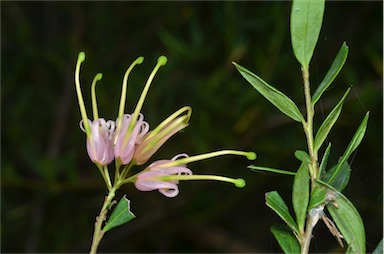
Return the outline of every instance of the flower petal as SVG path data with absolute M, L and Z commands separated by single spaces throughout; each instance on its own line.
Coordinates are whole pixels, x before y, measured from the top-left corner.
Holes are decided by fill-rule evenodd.
M 114 158 L 113 149 L 109 134 L 110 129 L 107 125 L 105 120 L 102 117 L 92 122 L 88 119 L 91 131 L 91 135 L 87 139 L 87 151 L 89 156 L 94 163 L 98 163 L 102 165 L 106 165 L 112 162 Z
M 145 135 L 149 128 L 149 124 L 144 121 L 144 117 L 141 113 L 132 131 L 129 135 L 129 137 L 126 137 L 127 135 L 129 125 L 132 119 L 130 114 L 125 114 L 121 120 L 122 121 L 121 128 L 115 134 L 115 143 L 114 152 L 115 158 L 119 158 L 124 165 L 128 164 L 132 159 L 135 149 L 137 142 Z

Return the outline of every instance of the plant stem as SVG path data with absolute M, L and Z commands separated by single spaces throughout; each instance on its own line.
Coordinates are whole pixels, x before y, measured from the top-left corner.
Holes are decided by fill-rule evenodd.
M 301 254 L 305 254 L 309 253 L 309 248 L 312 237 L 312 233 L 313 229 L 317 223 L 319 219 L 319 215 L 312 216 L 311 212 L 310 214 L 309 212 L 308 216 L 306 228 L 306 230 L 303 236 L 304 236 L 300 242 L 301 248 Z
M 311 180 L 311 193 L 313 192 L 315 185 L 319 169 L 318 166 L 318 151 L 314 147 L 313 124 L 314 113 L 315 114 L 310 91 L 309 68 L 302 67 L 302 74 L 304 85 L 304 89 L 306 105 L 307 117 L 306 121 L 303 125 L 307 140 L 308 149 L 310 157 L 310 161 L 308 166 L 310 174 Z M 311 214 L 308 214 L 305 232 L 300 240 L 301 249 L 301 253 L 305 254 L 309 253 L 309 248 L 312 237 L 312 233 L 313 229 L 318 222 L 318 218 L 314 219 L 312 218 Z
M 91 247 L 90 254 L 95 254 L 97 251 L 97 249 L 102 238 L 104 234 L 103 230 L 101 228 L 104 221 L 112 203 L 114 197 L 115 197 L 116 188 L 115 186 L 109 190 L 109 194 L 108 195 L 105 199 L 99 215 L 100 216 L 96 217 L 95 228 L 93 236 L 92 246 Z
M 309 154 L 310 156 L 309 171 L 311 176 L 312 184 L 312 190 L 316 180 L 318 172 L 318 164 L 317 166 L 318 156 L 317 151 L 314 150 L 313 124 L 314 112 L 314 107 L 312 103 L 310 90 L 309 73 L 309 68 L 302 68 L 302 75 L 304 83 L 304 89 L 306 105 L 307 115 L 307 121 L 303 125 L 307 140 Z

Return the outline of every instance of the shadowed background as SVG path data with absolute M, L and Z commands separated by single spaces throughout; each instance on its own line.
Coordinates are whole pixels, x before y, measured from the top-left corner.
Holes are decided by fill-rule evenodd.
M 234 68 L 232 61 L 243 65 L 292 98 L 304 113 L 304 101 L 300 68 L 292 53 L 289 34 L 290 2 L 16 2 L 1 2 L 1 100 L 2 104 L 1 143 L 1 252 L 89 252 L 95 218 L 101 207 L 106 189 L 96 167 L 90 162 L 85 149 L 85 135 L 78 127 L 80 116 L 74 86 L 74 71 L 77 55 L 81 51 L 87 52 L 81 73 L 82 89 L 90 116 L 90 85 L 95 73 L 102 72 L 104 76 L 97 88 L 99 115 L 107 119 L 116 119 L 123 75 L 134 59 L 144 55 L 145 62 L 134 69 L 129 79 L 126 113 L 132 112 L 147 78 L 160 54 L 166 55 L 169 63 L 157 73 L 142 110 L 152 128 L 183 105 L 191 105 L 193 112 L 189 127 L 169 140 L 150 160 L 170 158 L 179 153 L 186 152 L 191 155 L 229 148 L 257 152 L 258 158 L 254 163 L 238 156 L 217 158 L 188 165 L 197 174 L 215 174 L 244 178 L 247 182 L 246 188 L 239 189 L 227 183 L 190 181 L 180 183 L 180 194 L 171 200 L 156 192 L 140 192 L 128 184 L 118 191 L 117 198 L 127 194 L 137 219 L 106 234 L 99 248 L 99 252 L 276 252 L 280 250 L 269 229 L 271 225 L 282 222 L 264 203 L 264 192 L 278 190 L 290 207 L 292 177 L 255 173 L 246 168 L 252 163 L 295 171 L 300 163 L 292 156 L 296 149 L 306 150 L 305 136 L 300 125 L 284 116 L 251 87 Z M 329 136 L 332 143 L 331 164 L 335 164 L 344 151 L 366 112 L 371 111 L 367 132 L 363 142 L 350 161 L 352 168 L 351 181 L 343 193 L 355 204 L 365 223 L 367 239 L 367 252 L 371 252 L 382 238 L 383 148 L 382 1 L 370 2 L 327 2 L 322 30 L 311 65 L 311 83 L 313 92 L 325 75 L 342 43 L 346 41 L 350 49 L 347 61 L 340 74 L 318 104 L 315 119 L 317 128 L 349 86 L 353 85 L 339 120 Z M 342 252 L 321 221 L 315 229 L 310 250 L 316 252 Z

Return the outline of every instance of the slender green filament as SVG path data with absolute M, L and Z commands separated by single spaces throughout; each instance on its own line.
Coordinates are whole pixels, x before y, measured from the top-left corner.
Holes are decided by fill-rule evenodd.
M 241 178 L 234 179 L 232 178 L 222 176 L 210 175 L 172 175 L 168 176 L 157 177 L 154 179 L 159 179 L 164 181 L 181 180 L 213 180 L 232 183 L 237 187 L 242 189 L 246 184 L 245 180 Z
M 183 165 L 188 163 L 202 160 L 214 157 L 225 155 L 238 155 L 247 157 L 250 161 L 256 159 L 256 154 L 253 152 L 249 152 L 230 150 L 221 150 L 223 151 L 219 151 L 198 155 L 189 157 L 175 160 L 176 161 L 171 161 L 160 165 L 157 167 L 164 168 L 180 165 Z
M 122 117 L 123 113 L 124 115 L 125 101 L 126 103 L 127 85 L 128 77 L 133 68 L 137 65 L 141 64 L 144 60 L 145 59 L 141 56 L 140 56 L 133 62 L 127 70 L 124 76 L 123 81 L 122 89 L 119 107 L 117 124 L 116 129 L 117 127 L 117 131 L 119 131 L 121 127 Z
M 85 61 L 85 54 L 84 52 L 80 52 L 78 56 L 75 73 L 75 81 L 76 89 L 79 105 L 84 127 L 87 137 L 90 137 L 91 133 L 91 130 L 89 124 L 87 115 L 83 98 L 80 86 L 80 77 L 79 79 L 80 69 L 81 63 Z
M 160 56 L 154 69 L 150 75 L 146 83 L 141 95 L 137 104 L 134 112 L 132 116 L 132 118 L 128 127 L 127 133 L 125 138 L 124 143 L 128 142 L 129 137 L 136 123 L 137 119 L 142 107 L 150 86 L 153 80 L 155 75 L 161 66 L 165 65 L 168 59 L 164 56 Z
M 185 121 L 183 117 L 183 120 L 187 123 L 188 123 L 191 116 L 192 111 L 191 107 L 187 106 L 185 106 L 183 107 L 171 115 L 156 127 L 148 136 L 148 138 L 151 138 L 155 136 L 165 127 L 174 121 L 178 116 L 183 114 L 186 110 L 186 117 Z
M 96 96 L 96 85 L 97 81 L 101 80 L 102 78 L 102 73 L 98 73 L 94 78 L 92 83 L 91 90 L 92 107 L 93 111 L 94 120 L 97 120 L 99 118 L 98 113 L 97 103 Z
M 150 134 L 147 139 L 151 139 L 151 137 L 153 137 L 150 143 L 147 145 L 146 146 L 143 150 L 144 153 L 152 149 L 153 145 L 154 146 L 160 141 L 166 137 L 166 135 L 167 135 L 175 129 L 179 128 L 182 124 L 187 125 L 187 121 L 186 120 L 187 116 L 183 116 L 173 122 L 167 126 L 168 127 L 160 132 L 160 130 L 155 131 L 157 128 L 152 132 Z M 156 131 L 156 132 L 156 136 L 151 135 L 151 134 Z

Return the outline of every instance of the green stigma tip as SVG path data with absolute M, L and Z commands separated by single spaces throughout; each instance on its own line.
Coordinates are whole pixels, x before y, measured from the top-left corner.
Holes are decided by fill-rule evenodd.
M 247 155 L 247 159 L 251 160 L 255 160 L 257 157 L 256 153 L 253 152 L 249 152 Z
M 95 78 L 97 80 L 101 80 L 103 76 L 102 73 L 98 73 Z
M 85 53 L 84 52 L 80 52 L 78 56 L 78 61 L 79 61 L 83 62 L 85 59 Z
M 235 186 L 239 188 L 243 188 L 246 184 L 245 180 L 241 178 L 237 178 L 239 179 L 236 179 L 235 183 L 234 181 Z
M 167 57 L 162 55 L 162 57 L 161 55 L 158 59 L 158 64 L 161 64 L 159 65 L 164 66 L 167 62 Z
M 144 60 L 144 57 L 141 56 L 137 58 L 136 61 L 137 64 L 141 64 Z

